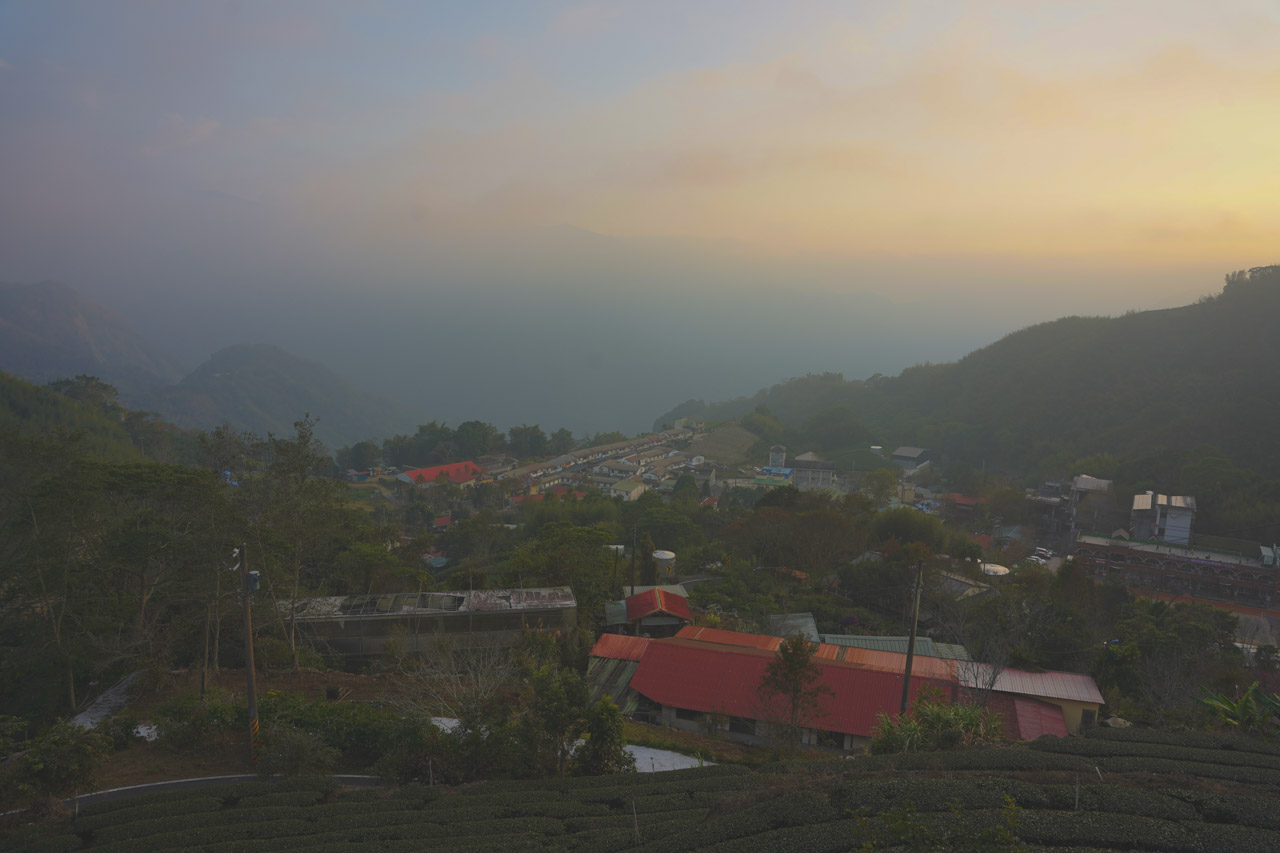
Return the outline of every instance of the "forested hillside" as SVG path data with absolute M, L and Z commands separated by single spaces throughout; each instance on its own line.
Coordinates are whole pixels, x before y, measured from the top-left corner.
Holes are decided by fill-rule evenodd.
M 144 457 L 134 444 L 123 420 L 105 411 L 101 404 L 85 400 L 77 400 L 45 387 L 40 387 L 4 373 L 0 373 L 0 434 L 39 434 L 78 433 L 84 451 L 102 459 L 114 461 L 137 461 Z
M 46 282 L 30 285 L 0 284 L 0 369 L 38 384 L 84 376 L 96 377 L 118 389 L 120 402 L 137 412 L 153 411 L 184 429 L 209 429 L 228 423 L 241 430 L 280 434 L 290 432 L 293 422 L 308 413 L 315 418 L 316 435 L 332 447 L 395 434 L 425 420 L 412 405 L 368 393 L 339 378 L 329 367 L 268 345 L 239 345 L 222 349 L 185 377 L 166 357 L 156 351 L 126 319 L 61 283 Z
M 291 431 L 293 422 L 309 412 L 316 419 L 316 436 L 332 447 L 404 431 L 424 419 L 412 407 L 362 391 L 339 378 L 325 365 L 298 357 L 271 345 L 243 345 L 224 348 L 175 385 L 141 399 L 142 407 L 153 409 L 182 427 L 206 429 L 228 422 L 243 430 L 281 435 Z
M 1043 468 L 1047 460 L 1067 461 L 1094 454 L 1133 456 L 1210 445 L 1237 465 L 1272 477 L 1280 475 L 1280 449 L 1271 438 L 1280 380 L 1280 345 L 1272 321 L 1280 305 L 1280 266 L 1229 274 L 1223 293 L 1182 308 L 1134 313 L 1115 318 L 1070 317 L 1020 330 L 951 364 L 913 366 L 898 376 L 846 382 L 839 374 L 814 375 L 786 382 L 747 398 L 709 405 L 690 400 L 657 420 L 665 424 L 684 414 L 713 421 L 740 416 L 762 407 L 785 426 L 797 427 L 832 408 L 842 405 L 878 444 L 927 446 L 955 460 L 1016 474 Z M 868 437 L 851 429 L 851 439 Z
M 68 286 L 54 281 L 30 285 L 16 285 L 0 282 L 0 368 L 38 383 L 83 374 L 99 376 L 129 394 L 137 390 L 150 389 L 178 379 L 181 373 L 170 361 L 152 347 L 126 319 L 105 307 L 82 296 Z

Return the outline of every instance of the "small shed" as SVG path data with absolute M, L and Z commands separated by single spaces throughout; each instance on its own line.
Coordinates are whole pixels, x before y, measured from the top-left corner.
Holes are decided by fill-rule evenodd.
M 666 591 L 659 587 L 655 587 L 649 590 L 632 595 L 624 600 L 627 622 L 635 625 L 638 633 L 654 637 L 673 636 L 682 626 L 693 623 L 693 617 L 686 598 Z

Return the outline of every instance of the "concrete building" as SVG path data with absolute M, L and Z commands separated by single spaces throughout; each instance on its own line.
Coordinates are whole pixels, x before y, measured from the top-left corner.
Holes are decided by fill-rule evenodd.
M 1159 542 L 1143 542 L 1097 535 L 1081 534 L 1076 541 L 1073 554 L 1100 580 L 1114 580 L 1126 585 L 1201 597 L 1225 599 L 1269 607 L 1276 599 L 1277 581 L 1280 576 L 1280 556 L 1275 545 L 1239 543 L 1238 549 L 1194 546 Z
M 1191 530 L 1196 508 L 1194 496 L 1169 496 L 1149 491 L 1133 496 L 1130 531 L 1133 539 L 1138 540 L 1167 542 L 1186 546 L 1190 544 Z
M 462 646 L 515 643 L 527 631 L 562 631 L 576 628 L 576 602 L 570 587 L 488 590 L 313 598 L 281 603 L 285 619 L 294 618 L 301 634 L 318 649 L 351 658 L 365 659 L 385 655 L 393 642 L 408 654 L 429 653 L 443 637 Z
M 835 463 L 818 459 L 812 454 L 805 454 L 792 460 L 790 464 L 793 484 L 802 491 L 829 489 L 835 487 Z
M 931 449 L 904 446 L 896 449 L 891 455 L 891 460 L 904 470 L 908 474 L 913 473 L 931 463 L 933 456 Z

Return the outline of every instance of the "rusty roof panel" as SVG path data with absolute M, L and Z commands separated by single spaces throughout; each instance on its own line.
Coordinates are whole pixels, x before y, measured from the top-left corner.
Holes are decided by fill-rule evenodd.
M 776 651 L 780 646 L 783 639 L 769 636 L 730 631 L 699 626 L 690 626 L 681 629 L 676 636 L 683 639 L 694 639 L 707 643 L 714 643 L 722 645 L 750 647 L 770 651 Z
M 646 647 L 650 642 L 649 638 L 607 633 L 601 635 L 590 653 L 590 657 L 636 661 L 640 660 Z
M 706 713 L 721 713 L 753 719 L 780 719 L 784 705 L 779 697 L 763 697 L 758 687 L 772 657 L 760 649 L 746 646 L 714 645 L 687 639 L 652 640 L 640 661 L 630 687 L 660 704 Z M 813 728 L 868 737 L 880 712 L 895 713 L 901 695 L 903 675 L 855 668 L 824 660 L 817 662 L 822 680 L 833 692 L 821 699 L 819 711 L 809 726 Z M 953 686 L 913 676 L 909 695 L 914 698 L 923 686 L 932 684 L 952 693 Z

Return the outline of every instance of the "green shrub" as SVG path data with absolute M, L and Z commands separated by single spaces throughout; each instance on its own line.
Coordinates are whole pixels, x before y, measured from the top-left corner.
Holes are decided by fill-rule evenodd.
M 950 703 L 945 700 L 940 690 L 927 689 L 912 702 L 907 714 L 891 716 L 885 713 L 878 713 L 870 748 L 874 754 L 946 750 L 964 746 L 992 745 L 1000 740 L 1001 724 L 999 715 L 981 706 Z
M 95 730 L 108 739 L 113 751 L 120 751 L 144 739 L 136 732 L 140 721 L 136 713 L 127 708 L 98 723 Z
M 76 835 L 60 835 L 48 836 L 42 826 L 39 830 L 26 833 L 21 836 L 6 838 L 0 836 L 0 848 L 10 850 L 20 850 L 24 853 L 70 853 L 81 848 L 83 843 L 81 838 Z
M 293 791 L 275 791 L 238 799 L 234 807 L 235 811 L 255 810 L 271 807 L 280 807 L 284 806 L 299 807 L 311 806 L 322 801 L 327 796 L 324 790 L 305 789 Z
M 111 744 L 103 735 L 68 722 L 58 722 L 43 734 L 30 742 L 27 750 L 6 763 L 0 783 L 0 801 L 12 803 L 21 800 L 34 800 L 42 797 L 70 795 L 78 788 L 91 789 L 99 769 L 109 754 Z
M 328 746 L 318 734 L 289 727 L 272 730 L 265 736 L 257 771 L 264 776 L 280 775 L 287 776 L 312 776 L 331 772 L 341 755 L 338 749 Z
M 1205 779 L 1213 779 L 1273 786 L 1280 786 L 1280 771 L 1251 767 L 1235 767 L 1224 764 L 1210 764 L 1187 761 L 1183 762 L 1167 759 L 1130 756 L 1121 756 L 1094 759 L 1094 763 L 1104 772 L 1127 773 L 1137 772 L 1187 775 Z
M 1280 848 L 1280 833 L 1273 830 L 1246 826 L 1200 824 L 1191 828 L 1194 837 L 1198 842 L 1198 849 L 1210 853 L 1273 853 Z
M 874 779 L 849 781 L 834 788 L 830 795 L 832 805 L 839 810 L 869 815 L 901 807 L 908 803 L 921 812 L 948 812 L 955 806 L 970 809 L 998 809 L 1004 806 L 1006 797 L 1012 796 L 1018 805 L 1025 807 L 1045 806 L 1047 799 L 1038 787 L 1017 781 L 994 778 L 973 778 L 960 781 L 948 779 Z
M 1136 743 L 1155 743 L 1173 746 L 1254 753 L 1280 756 L 1280 743 L 1268 741 L 1236 733 L 1179 731 L 1166 731 L 1133 727 L 1122 729 L 1098 727 L 1087 730 L 1086 735 L 1090 739 Z
M 1197 791 L 1184 791 L 1177 794 L 1197 811 L 1203 821 L 1213 823 L 1221 823 L 1280 830 L 1280 805 L 1274 796 L 1265 798 L 1254 794 L 1209 793 Z
M 391 709 L 358 702 L 336 702 L 309 699 L 299 694 L 279 691 L 268 691 L 259 704 L 259 716 L 265 730 L 290 727 L 317 734 L 328 746 L 338 750 L 350 761 L 367 764 L 394 747 L 406 724 L 400 715 Z
M 179 817 L 219 811 L 223 805 L 222 798 L 203 795 L 175 798 L 171 796 L 163 801 L 137 804 L 135 799 L 120 800 L 109 804 L 118 808 L 85 810 L 74 820 L 73 826 L 76 832 L 91 832 L 103 827 L 160 818 Z
M 239 720 L 247 714 L 246 706 L 233 703 L 229 695 L 220 691 L 210 691 L 202 698 L 198 692 L 192 691 L 162 702 L 153 712 L 153 722 L 160 742 L 178 749 L 192 748 L 202 743 L 213 733 L 232 730 L 239 727 Z
M 1257 753 L 1138 741 L 1127 741 L 1076 737 L 1068 738 L 1043 737 L 1030 744 L 1032 749 L 1092 757 L 1131 756 L 1159 758 L 1182 761 L 1239 766 L 1248 766 L 1280 770 L 1280 756 Z
M 670 821 L 681 821 L 689 823 L 696 823 L 704 820 L 709 810 L 705 807 L 696 807 L 660 812 L 638 813 L 633 815 L 629 808 L 604 816 L 576 816 L 565 820 L 566 831 L 574 834 L 620 828 L 632 827 L 637 823 L 642 829 Z
M 932 753 L 911 753 L 895 755 L 865 755 L 846 761 L 843 766 L 849 770 L 901 770 L 1032 771 L 1043 770 L 1092 771 L 1093 765 L 1087 760 L 1078 756 L 1032 750 L 1020 745 L 1006 747 L 980 748 Z
M 1106 848 L 1198 852 L 1202 849 L 1195 836 L 1179 823 L 1137 816 L 1086 811 L 1027 810 L 1019 816 L 1017 835 L 1025 842 L 1055 846 L 1080 845 Z M 979 824 L 997 818 L 983 813 L 970 813 L 964 817 Z
M 849 850 L 860 841 L 856 821 L 842 820 L 825 823 L 783 828 L 769 831 L 753 836 L 725 841 L 700 848 L 708 853 L 789 853 L 823 853 Z
M 208 812 L 185 815 L 174 815 L 143 820 L 114 823 L 97 829 L 94 833 L 94 841 L 101 844 L 130 839 L 143 839 L 152 836 L 207 827 L 228 826 L 273 820 L 308 820 L 307 810 L 294 807 L 270 807 L 243 814 L 239 810 Z

